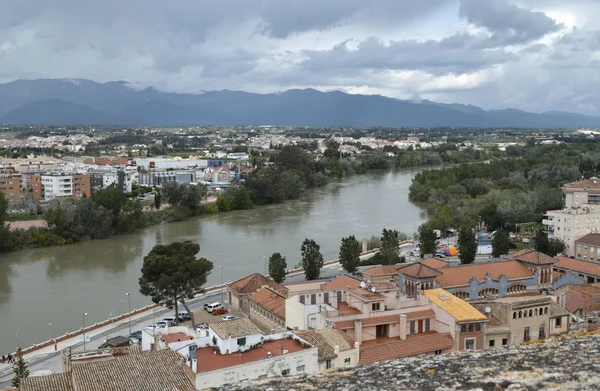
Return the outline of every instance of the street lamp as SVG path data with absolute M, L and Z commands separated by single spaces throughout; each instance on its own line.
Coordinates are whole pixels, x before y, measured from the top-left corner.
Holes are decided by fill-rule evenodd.
M 49 327 L 49 333 L 50 337 L 49 339 L 51 342 L 52 338 L 52 323 L 50 323 L 52 322 L 48 323 Z
M 223 305 L 224 301 L 224 297 L 223 280 L 223 266 L 219 266 L 221 273 L 221 289 L 222 287 L 221 296 L 221 302 Z
M 131 316 L 130 293 L 126 293 L 126 295 L 128 299 L 128 316 L 129 332 L 130 336 L 132 334 L 131 329 Z
M 83 349 L 84 353 L 86 349 L 86 343 L 85 326 L 85 316 L 89 314 L 86 312 L 84 312 L 82 317 L 82 321 L 83 339 Z
M 265 276 L 269 275 L 268 274 L 267 259 L 266 255 L 265 257 L 264 255 L 263 258 L 265 265 Z

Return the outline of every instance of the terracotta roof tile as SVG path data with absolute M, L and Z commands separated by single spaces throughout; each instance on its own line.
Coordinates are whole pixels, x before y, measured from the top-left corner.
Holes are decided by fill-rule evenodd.
M 448 333 L 439 334 L 434 333 L 404 340 L 400 340 L 371 347 L 360 350 L 360 355 L 359 364 L 370 364 L 375 362 L 391 360 L 403 357 L 407 357 L 416 356 L 425 353 L 431 353 L 437 350 L 444 350 L 452 348 L 454 344 L 452 336 Z
M 195 387 L 185 373 L 182 364 L 183 357 L 169 349 L 155 351 L 150 351 L 104 360 L 91 361 L 80 363 L 74 363 L 72 367 L 73 380 L 78 391 L 128 391 L 133 390 L 156 391 L 172 390 L 185 391 L 194 391 Z
M 388 275 L 392 276 L 396 274 L 397 274 L 397 266 L 395 265 L 386 265 L 382 266 L 375 266 L 371 268 L 367 269 L 365 269 L 362 273 L 363 275 L 371 277 Z
M 318 348 L 318 360 L 319 362 L 337 357 L 335 353 L 335 346 L 339 346 L 341 352 L 353 348 L 353 343 L 345 334 L 334 328 L 327 328 L 316 330 L 295 332 L 295 334 L 312 345 Z
M 34 376 L 23 379 L 22 384 L 22 390 L 25 391 L 74 391 L 74 389 L 71 380 L 71 373 L 59 373 L 45 376 Z
M 406 275 L 413 277 L 422 278 L 436 277 L 442 275 L 441 271 L 439 271 L 425 264 L 421 263 L 414 263 L 409 265 L 402 267 L 398 269 L 398 273 Z
M 475 307 L 463 300 L 442 289 L 436 289 L 424 290 L 420 294 L 428 299 L 455 318 L 457 322 L 482 321 L 487 320 L 487 317 L 479 312 Z
M 345 289 L 348 287 L 358 287 L 361 281 L 358 279 L 345 274 L 338 276 L 323 285 L 322 288 L 324 290 L 336 290 Z
M 575 243 L 578 244 L 580 243 L 586 245 L 596 246 L 600 246 L 600 233 L 590 233 L 576 240 Z
M 434 269 L 439 269 L 447 267 L 451 266 L 450 265 L 450 263 L 444 260 L 439 259 L 439 258 L 430 257 L 422 260 L 421 263 Z
M 334 323 L 336 328 L 339 329 L 353 329 L 355 325 L 355 321 L 353 320 L 346 320 L 344 321 L 335 321 Z
M 239 294 L 250 294 L 254 293 L 263 287 L 268 286 L 274 290 L 283 294 L 287 293 L 287 288 L 281 285 L 266 277 L 259 273 L 255 273 L 253 274 L 234 282 L 228 285 L 230 288 Z
M 580 273 L 591 275 L 596 277 L 600 277 L 600 263 L 596 263 L 587 261 L 583 261 L 567 257 L 560 256 L 562 257 L 558 257 L 558 262 L 554 264 L 554 267 L 564 269 L 571 270 Z
M 407 317 L 408 320 L 412 320 L 416 319 L 425 318 L 435 317 L 435 312 L 431 309 L 427 309 L 429 310 L 413 311 L 415 312 L 406 313 Z
M 250 300 L 258 304 L 267 310 L 275 314 L 280 317 L 285 319 L 285 296 L 284 296 L 269 288 L 265 287 L 250 296 Z
M 435 279 L 441 287 L 447 287 L 468 286 L 472 278 L 476 278 L 480 282 L 484 281 L 487 273 L 490 273 L 492 280 L 498 281 L 501 274 L 504 274 L 508 280 L 522 279 L 531 278 L 532 272 L 524 265 L 518 261 L 500 261 L 496 262 L 481 264 L 473 264 L 446 268 L 438 270 L 443 274 Z
M 398 315 L 385 315 L 383 316 L 373 317 L 367 318 L 363 318 L 361 319 L 363 327 L 364 326 L 368 326 L 382 324 L 399 323 L 400 321 L 400 316 Z
M 386 297 L 379 292 L 372 292 L 367 289 L 368 288 L 363 288 L 357 287 L 359 288 L 351 288 L 348 292 L 360 297 L 365 300 L 382 300 Z
M 554 258 L 540 252 L 531 249 L 528 249 L 508 254 L 507 257 L 511 259 L 532 264 L 541 265 L 546 265 L 554 263 L 558 261 Z
M 223 339 L 231 337 L 240 337 L 249 335 L 262 334 L 262 330 L 247 318 L 238 318 L 233 320 L 209 323 L 209 327 Z

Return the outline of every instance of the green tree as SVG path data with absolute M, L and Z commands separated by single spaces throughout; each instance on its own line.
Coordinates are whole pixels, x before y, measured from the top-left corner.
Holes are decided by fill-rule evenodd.
M 115 184 L 112 184 L 105 189 L 99 190 L 95 192 L 92 198 L 95 203 L 103 207 L 112 214 L 112 227 L 117 227 L 119 216 L 123 207 L 128 200 L 121 187 Z
M 14 242 L 9 228 L 6 223 L 7 215 L 8 201 L 3 193 L 0 193 L 0 252 L 11 251 L 14 247 Z
M 281 175 L 281 180 L 283 184 L 286 199 L 295 199 L 301 196 L 305 189 L 304 179 L 302 177 L 297 171 L 293 170 L 286 170 Z
M 232 210 L 239 210 L 248 209 L 252 207 L 252 201 L 249 192 L 246 187 L 242 186 L 233 186 L 228 188 L 225 192 L 225 196 L 230 205 Z
M 154 201 L 154 205 L 157 211 L 158 209 L 159 211 L 161 204 L 162 200 L 162 196 L 160 191 L 156 191 L 155 194 Z
M 282 283 L 285 278 L 286 274 L 287 263 L 286 262 L 286 258 L 279 253 L 273 253 L 269 259 L 268 267 L 269 275 L 274 281 L 278 283 Z
M 459 257 L 461 260 L 462 264 L 470 264 L 474 262 L 477 252 L 477 242 L 473 228 L 473 227 L 467 224 L 464 224 L 459 227 L 458 238 Z
M 346 238 L 342 238 L 339 253 L 339 258 L 341 266 L 349 273 L 355 273 L 360 263 L 360 252 L 361 250 L 359 241 L 355 238 L 354 234 Z
M 324 263 L 322 254 L 320 252 L 320 247 L 314 240 L 306 238 L 303 243 L 301 248 L 302 260 L 302 266 L 304 269 L 306 277 L 306 280 L 314 280 L 319 278 L 321 269 Z
M 100 206 L 88 198 L 82 199 L 76 202 L 73 221 L 73 225 L 81 230 L 81 234 L 90 239 L 96 239 L 105 238 L 111 235 L 111 216 L 107 210 L 104 207 Z
M 18 346 L 16 354 L 16 361 L 13 367 L 14 376 L 11 382 L 12 386 L 16 388 L 20 387 L 22 379 L 29 377 L 29 370 L 27 364 L 24 359 L 22 355 L 22 350 Z
M 381 246 L 380 251 L 382 264 L 384 265 L 397 263 L 399 256 L 399 231 L 393 230 L 383 229 L 381 237 Z
M 535 250 L 542 253 L 547 254 L 548 254 L 550 247 L 550 243 L 546 234 L 540 229 L 536 233 L 534 240 Z
M 510 250 L 510 244 L 509 233 L 505 230 L 501 229 L 496 231 L 492 240 L 492 256 L 496 258 L 502 255 L 508 254 Z
M 201 200 L 207 193 L 207 187 L 201 184 L 195 185 L 188 184 L 188 185 L 179 186 L 183 189 L 181 201 L 181 205 L 193 211 L 197 211 Z
M 420 243 L 420 256 L 422 257 L 426 254 L 435 254 L 436 246 L 436 235 L 429 223 L 425 223 L 420 226 L 418 230 L 418 234 Z
M 168 181 L 162 184 L 161 191 L 162 195 L 168 203 L 172 206 L 178 206 L 181 202 L 183 198 L 183 189 L 177 182 L 173 181 Z
M 150 297 L 154 303 L 165 302 L 169 309 L 175 307 L 175 313 L 177 317 L 179 301 L 185 307 L 188 313 L 192 313 L 184 300 L 193 298 L 195 294 L 201 291 L 201 287 L 206 283 L 207 277 L 213 269 L 213 263 L 204 258 L 196 259 L 196 254 L 200 251 L 200 246 L 190 241 L 174 242 L 167 245 L 157 245 L 143 258 L 142 275 L 139 279 L 140 291 L 143 295 Z M 193 327 L 195 328 L 194 320 L 192 319 Z
M 561 239 L 557 238 L 553 238 L 549 240 L 549 246 L 548 251 L 546 254 L 553 257 L 560 253 L 564 253 L 565 249 L 566 249 L 566 245 Z
M 216 203 L 218 210 L 222 212 L 229 211 L 232 209 L 231 205 L 228 199 L 225 195 L 226 194 L 220 194 L 217 198 Z
M 4 194 L 0 192 L 0 224 L 2 224 L 6 221 L 8 216 L 7 211 L 9 202 L 7 198 Z
M 456 221 L 454 215 L 454 210 L 451 204 L 448 204 L 443 201 L 441 201 L 436 204 L 435 211 L 431 219 L 431 226 L 435 229 L 437 229 L 445 233 L 446 231 L 454 226 Z

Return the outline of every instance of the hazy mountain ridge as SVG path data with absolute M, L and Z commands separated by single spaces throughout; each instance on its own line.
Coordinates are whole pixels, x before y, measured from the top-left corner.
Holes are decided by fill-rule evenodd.
M 439 103 L 425 100 L 401 100 L 378 95 L 353 95 L 337 91 L 323 92 L 312 89 L 295 89 L 277 93 L 261 94 L 230 90 L 208 91 L 198 94 L 182 94 L 161 92 L 151 87 L 138 90 L 125 81 L 101 83 L 83 79 L 41 79 L 37 80 L 20 80 L 0 85 L 0 123 L 22 124 L 75 125 L 186 125 L 199 124 L 222 125 L 257 125 L 261 124 L 311 126 L 398 126 L 421 127 L 445 126 L 498 127 L 600 127 L 600 118 L 556 111 L 538 114 L 512 109 L 486 111 L 473 105 Z

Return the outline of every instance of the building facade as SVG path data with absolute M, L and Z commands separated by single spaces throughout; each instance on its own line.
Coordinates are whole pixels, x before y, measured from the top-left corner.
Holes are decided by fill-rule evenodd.
M 18 174 L 0 174 L 0 193 L 5 194 L 6 198 L 16 200 L 20 198 L 22 194 L 22 176 Z
M 574 257 L 579 260 L 594 262 L 600 262 L 599 258 L 600 256 L 600 233 L 593 232 L 583 236 L 575 240 L 575 250 Z

